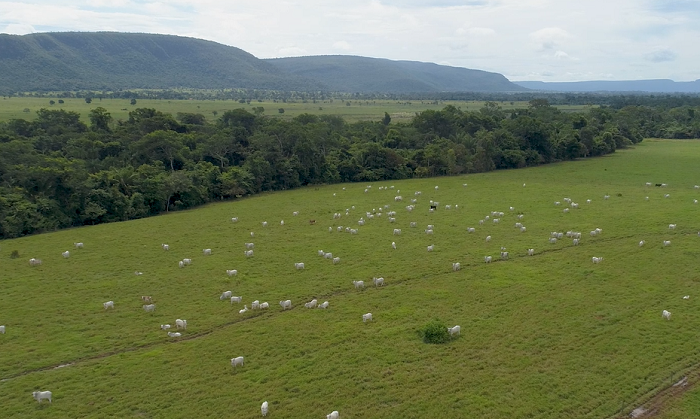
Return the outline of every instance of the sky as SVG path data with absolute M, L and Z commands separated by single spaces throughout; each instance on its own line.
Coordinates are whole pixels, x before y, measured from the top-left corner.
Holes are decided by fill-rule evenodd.
M 531 80 L 554 81 L 667 79 L 682 81 L 700 80 L 700 56 L 697 45 L 700 34 L 700 0 L 288 0 L 36 0 L 0 1 L 0 33 L 21 35 L 38 32 L 67 31 L 112 31 L 169 34 L 200 38 L 239 48 L 260 58 L 339 54 L 425 62 L 497 72 L 514 81 Z

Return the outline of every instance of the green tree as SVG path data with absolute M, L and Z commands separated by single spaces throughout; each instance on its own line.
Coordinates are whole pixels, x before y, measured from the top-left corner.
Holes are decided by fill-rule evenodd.
M 85 103 L 90 104 L 92 102 L 92 98 L 90 97 L 85 97 Z
M 110 124 L 112 120 L 111 114 L 103 107 L 98 107 L 91 110 L 89 114 L 89 118 L 91 122 L 91 130 L 97 132 L 103 131 L 106 132 L 110 132 Z

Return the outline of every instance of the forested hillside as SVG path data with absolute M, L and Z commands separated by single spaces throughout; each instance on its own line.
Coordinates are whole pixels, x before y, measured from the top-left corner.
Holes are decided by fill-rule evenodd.
M 669 109 L 631 106 L 618 110 L 597 107 L 585 113 L 563 113 L 543 100 L 534 100 L 529 108 L 505 112 L 492 101 L 477 112 L 464 112 L 450 105 L 439 111 L 425 111 L 417 114 L 410 123 L 391 123 L 388 113 L 382 122 L 346 123 L 341 117 L 303 114 L 289 121 L 257 115 L 240 108 L 224 112 L 214 124 L 207 124 L 202 114 L 180 113 L 176 117 L 143 107 L 130 112 L 128 120 L 114 122 L 110 114 L 100 107 L 91 110 L 89 121 L 82 121 L 76 112 L 41 109 L 33 122 L 17 119 L 0 124 L 0 237 L 7 238 L 68 227 L 146 217 L 167 211 L 189 208 L 214 200 L 229 199 L 265 191 L 289 189 L 318 183 L 359 182 L 460 174 L 538 165 L 552 162 L 606 154 L 638 142 L 647 137 L 691 138 L 700 136 L 700 109 L 688 107 Z
M 514 92 L 528 90 L 510 82 L 503 75 L 489 72 L 420 62 L 402 61 L 352 56 L 308 56 L 265 60 L 288 73 L 316 80 L 338 92 L 359 92 L 363 93 L 380 92 L 392 93 L 443 92 Z
M 12 92 L 35 91 L 117 90 L 124 89 L 159 89 L 180 87 L 206 89 L 245 88 L 291 90 L 320 90 L 322 86 L 314 82 L 286 74 L 275 67 L 238 48 L 198 39 L 167 35 L 101 32 L 97 33 L 39 33 L 21 36 L 0 34 L 0 93 L 7 94 Z

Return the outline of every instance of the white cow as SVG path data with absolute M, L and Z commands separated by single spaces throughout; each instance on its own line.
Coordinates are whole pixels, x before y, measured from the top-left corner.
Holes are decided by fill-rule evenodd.
M 239 365 L 242 366 L 244 365 L 244 357 L 240 356 L 231 359 L 231 364 L 234 368 Z
M 475 232 L 475 228 L 471 227 L 470 226 L 467 230 L 468 233 L 473 233 Z
M 253 310 L 258 309 L 260 308 L 260 304 L 259 300 L 254 300 L 251 304 L 251 309 Z
M 376 288 L 378 286 L 383 286 L 384 284 L 384 278 L 382 277 L 375 277 L 373 278 L 373 282 Z
M 664 318 L 668 320 L 670 320 L 671 316 L 671 312 L 666 310 L 663 310 L 662 313 L 662 318 Z
M 352 282 L 357 290 L 359 288 L 364 288 L 364 281 L 359 281 L 353 280 Z
M 156 307 L 155 304 L 150 304 L 148 305 L 143 305 L 142 308 L 147 312 L 154 312 Z
M 220 297 L 220 300 L 230 299 L 232 296 L 232 291 L 229 290 L 222 293 Z
M 333 254 L 330 252 L 325 252 L 323 256 L 326 259 L 331 259 L 333 258 Z
M 340 258 L 339 257 L 335 257 L 332 259 L 333 263 L 334 264 L 338 264 L 340 262 Z
M 238 303 L 242 302 L 242 297 L 240 296 L 231 296 L 230 301 L 232 305 L 234 302 Z
M 447 329 L 451 336 L 452 335 L 456 334 L 458 335 L 460 334 L 461 328 L 459 325 L 456 325 L 451 328 L 448 327 Z
M 41 265 L 42 261 L 39 259 L 31 258 L 29 261 L 30 266 L 37 266 Z
M 452 267 L 453 271 L 459 271 L 461 268 L 461 264 L 458 262 L 454 262 L 453 264 L 452 262 Z
M 269 303 L 267 302 L 262 302 L 264 303 L 260 303 L 259 308 L 260 309 L 269 309 Z
M 231 221 L 235 223 L 236 221 L 237 223 L 239 219 L 238 218 L 238 217 L 233 217 L 232 216 Z
M 169 249 L 169 245 L 167 244 L 163 244 L 165 243 L 161 244 L 162 249 L 168 251 Z
M 169 337 L 181 337 L 181 333 L 179 332 L 169 332 L 167 333 Z
M 549 242 L 553 244 L 555 244 L 557 242 L 557 238 L 552 237 L 552 238 L 549 239 Z
M 175 324 L 176 322 L 176 329 L 180 329 L 181 328 L 186 329 L 187 325 L 187 321 L 182 319 L 176 319 Z
M 603 257 L 592 257 L 592 262 L 595 264 L 599 264 L 603 259 Z
M 239 314 L 243 314 L 248 311 L 247 305 L 244 305 L 244 308 L 240 310 L 239 309 Z
M 663 242 L 663 246 L 668 246 L 672 243 L 671 242 L 666 240 L 664 241 Z
M 294 211 L 293 214 L 293 216 L 298 216 L 299 215 L 299 211 Z
M 393 229 L 393 235 L 401 235 L 401 229 Z
M 246 250 L 247 249 L 254 249 L 254 243 L 245 243 Z
M 0 325 L 0 334 L 5 334 L 5 330 L 6 326 L 4 325 Z
M 280 223 L 281 226 L 284 226 L 284 220 L 281 220 Z
M 434 250 L 434 245 L 431 245 L 427 246 L 427 251 L 430 252 Z
M 672 230 L 676 228 L 676 224 L 670 224 L 669 223 L 668 228 Z
M 203 249 L 203 254 L 206 255 L 210 255 L 212 254 L 212 250 L 209 248 L 205 249 Z
M 691 297 L 689 295 L 685 295 L 683 298 L 685 300 L 687 300 Z
M 391 242 L 393 243 L 391 244 L 393 249 L 396 249 L 397 247 L 395 242 Z
M 261 406 L 261 412 L 263 417 L 267 416 L 268 410 L 268 402 L 266 401 L 264 401 Z
M 248 257 L 252 257 L 254 255 L 254 251 L 252 250 L 246 250 L 248 251 L 244 251 L 245 256 Z
M 64 251 L 66 252 L 62 252 L 63 259 L 64 258 L 69 258 L 70 256 L 70 252 L 68 251 Z
M 642 239 L 639 243 L 639 247 L 642 247 L 645 243 L 644 239 L 643 241 Z
M 164 325 L 160 325 L 160 328 L 163 330 L 167 330 L 171 328 L 171 325 L 170 324 L 166 324 Z
M 434 231 L 432 229 L 428 229 L 424 231 L 426 232 L 425 233 L 430 235 L 434 234 Z
M 184 268 L 185 266 L 184 260 L 183 262 L 182 260 L 178 262 L 178 266 L 181 268 Z
M 263 221 L 262 224 L 263 227 L 267 227 L 268 224 L 267 221 Z
M 527 254 L 530 256 L 533 256 L 535 252 L 533 248 L 531 248 L 527 250 Z
M 372 314 L 373 313 L 366 313 L 367 314 L 363 314 L 362 318 L 364 323 L 369 320 L 369 321 L 373 321 Z
M 339 415 L 338 411 L 334 411 L 327 415 L 326 414 L 326 419 L 339 419 Z
M 32 394 L 34 399 L 40 402 L 45 399 L 47 399 L 51 404 L 52 402 L 52 392 L 50 391 L 34 391 Z
M 412 228 L 416 228 L 417 226 L 417 222 L 410 222 L 409 226 Z
M 226 272 L 229 277 L 232 276 L 236 276 L 238 273 L 238 271 L 234 269 L 232 270 L 226 270 Z
M 486 242 L 490 242 L 491 240 L 491 236 L 489 236 L 491 235 L 487 236 L 485 240 Z
M 520 229 L 521 232 L 525 232 L 526 231 L 526 227 L 525 226 L 521 226 Z
M 501 254 L 501 259 L 506 260 L 509 258 L 509 253 L 505 251 L 502 251 Z
M 492 256 L 485 256 L 484 259 L 485 263 L 491 263 L 492 261 Z
M 305 307 L 308 308 L 313 308 L 317 306 L 317 300 L 315 299 L 313 299 L 309 302 L 305 303 Z
M 297 270 L 304 269 L 304 263 L 294 263 L 295 267 Z
M 573 239 L 573 244 L 574 246 L 578 246 L 580 241 L 578 238 L 574 238 L 576 239 Z
M 319 308 L 324 309 L 328 308 L 329 304 L 329 302 L 327 301 L 325 301 L 316 308 Z
M 108 301 L 104 303 L 103 304 L 104 309 L 106 309 L 110 308 L 114 309 L 114 302 L 112 301 Z
M 77 242 L 75 243 L 74 244 L 75 248 L 83 248 L 84 246 L 85 245 L 81 242 Z
M 292 304 L 291 300 L 285 300 L 279 302 L 283 309 L 284 310 L 286 310 L 288 308 L 292 309 Z
M 182 260 L 185 265 L 190 265 L 192 263 L 192 259 L 188 258 L 185 258 Z

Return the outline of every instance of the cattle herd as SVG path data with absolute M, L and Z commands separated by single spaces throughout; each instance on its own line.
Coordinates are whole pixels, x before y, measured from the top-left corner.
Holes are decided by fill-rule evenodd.
M 522 233 L 528 231 L 522 222 L 526 215 L 510 206 L 507 211 L 492 211 L 477 222 L 479 226 L 484 226 L 490 221 L 492 225 L 502 223 L 511 213 L 517 221 L 513 226 Z M 397 211 L 389 211 L 390 204 L 366 210 L 356 223 L 360 227 L 384 217 L 389 223 L 395 223 L 398 216 Z M 543 238 L 542 243 L 556 244 L 559 240 L 570 239 L 575 247 L 579 244 L 583 236 L 581 232 L 573 231 L 552 231 L 548 238 Z M 177 332 L 170 332 L 171 324 L 160 325 L 161 330 L 166 331 L 169 338 L 180 338 L 187 328 L 187 320 L 175 319 Z M 563 212 L 569 214 L 573 213 L 580 208 L 579 204 L 567 196 L 560 201 L 553 202 L 555 207 L 565 206 Z M 232 291 L 223 291 L 218 299 L 235 304 L 243 302 L 243 297 L 233 295 Z M 439 202 L 429 200 L 428 212 L 433 212 L 439 208 L 449 211 L 459 210 L 459 205 L 449 205 L 440 206 Z M 249 309 L 247 304 L 239 311 L 240 315 L 250 310 L 269 309 L 269 303 L 254 300 Z M 156 307 L 151 296 L 141 296 L 143 311 L 153 313 Z M 45 399 L 52 403 L 52 391 L 34 391 L 31 396 L 39 402 Z M 359 232 L 358 228 L 338 226 L 336 228 L 328 227 L 328 232 L 344 232 L 355 235 Z M 422 193 L 416 190 L 410 204 L 404 207 L 409 216 L 415 208 Z M 327 309 L 330 303 L 326 301 L 320 304 L 315 298 L 303 305 L 307 308 Z M 329 252 L 318 250 L 317 255 L 336 264 L 342 259 Z M 233 369 L 244 367 L 244 356 L 237 356 L 229 360 Z M 253 257 L 255 244 L 251 242 L 243 244 L 245 257 Z M 338 212 L 333 213 L 332 220 L 338 220 L 344 217 L 349 217 L 355 206 L 346 209 L 344 213 Z M 287 299 L 279 302 L 282 311 L 293 308 L 291 300 Z M 372 282 L 375 287 L 384 286 L 386 280 L 382 277 L 373 277 Z M 500 259 L 502 263 L 509 259 L 509 253 L 505 247 L 501 247 Z M 363 323 L 374 322 L 373 313 L 366 313 L 361 315 Z M 185 258 L 178 262 L 179 268 L 184 268 L 192 264 L 192 259 Z M 459 335 L 461 329 L 459 325 L 447 328 L 450 335 Z M 111 300 L 103 303 L 104 310 L 115 310 L 115 302 Z M 362 280 L 352 280 L 355 289 L 363 289 L 366 282 Z M 268 401 L 264 401 L 261 406 L 262 416 L 267 416 L 269 409 Z M 428 224 L 424 234 L 433 235 L 435 230 L 435 224 Z M 593 264 L 601 264 L 604 260 L 604 256 L 591 256 Z M 596 237 L 602 234 L 602 229 L 595 228 L 590 231 L 590 237 Z M 521 255 L 536 256 L 535 248 L 527 248 Z M 42 264 L 41 259 L 31 258 L 28 264 L 33 267 Z M 456 272 L 461 270 L 462 262 L 452 262 L 452 271 Z M 404 200 L 398 189 L 392 203 L 398 203 Z M 326 415 L 326 419 L 339 419 L 338 410 Z M 298 270 L 306 269 L 304 262 L 296 262 L 293 267 Z M 238 269 L 226 269 L 228 277 L 238 275 Z M 476 233 L 478 227 L 469 226 L 464 231 L 468 234 Z M 202 249 L 203 256 L 209 256 L 213 254 L 212 248 Z M 664 309 L 661 318 L 671 320 L 671 313 Z M 484 263 L 491 263 L 495 258 L 491 255 L 484 255 Z M 392 236 L 401 236 L 401 229 L 393 227 Z M 77 242 L 73 244 L 76 250 L 85 248 L 83 242 Z M 378 190 L 393 190 L 395 186 L 380 186 Z M 164 243 L 160 245 L 164 251 L 170 251 L 170 246 Z M 674 231 L 678 225 L 671 222 L 667 228 Z M 427 246 L 427 252 L 433 252 L 436 247 L 432 244 Z M 411 221 L 408 226 L 413 229 L 418 226 L 417 222 Z M 67 260 L 70 256 L 70 251 L 65 251 L 61 254 Z M 372 189 L 371 184 L 362 189 L 368 194 Z M 6 326 L 0 324 L 0 334 L 5 334 Z M 665 247 L 671 244 L 670 240 L 664 240 L 661 244 Z M 391 245 L 394 250 L 399 248 L 396 242 L 392 240 Z M 235 223 L 239 222 L 239 217 L 232 217 L 231 222 Z M 261 224 L 264 229 L 269 225 L 267 221 L 262 221 Z M 486 243 L 492 239 L 492 235 L 485 235 Z M 592 204 L 592 199 L 586 199 L 586 205 Z M 299 211 L 293 211 L 292 216 L 299 216 Z M 607 200 L 611 197 L 606 194 L 602 199 Z M 285 226 L 284 221 L 280 221 L 279 226 Z M 639 246 L 643 246 L 646 242 L 641 240 Z M 308 224 L 317 224 L 315 219 Z M 687 300 L 691 297 L 687 295 L 682 298 Z M 652 186 L 649 181 L 644 186 Z M 663 183 L 656 186 L 667 187 Z M 249 236 L 256 237 L 252 231 Z

